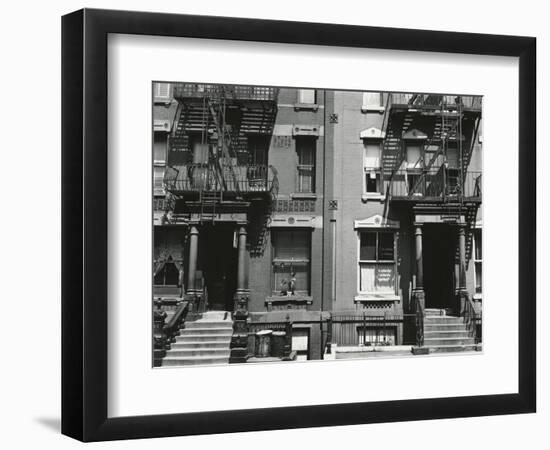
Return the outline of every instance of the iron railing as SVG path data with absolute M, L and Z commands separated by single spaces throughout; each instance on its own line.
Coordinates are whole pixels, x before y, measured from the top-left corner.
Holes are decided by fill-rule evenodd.
M 268 101 L 273 102 L 277 100 L 278 92 L 278 88 L 259 86 L 214 85 L 191 83 L 177 83 L 174 87 L 174 98 L 178 99 L 193 98 L 199 98 L 208 97 L 217 98 L 223 95 L 226 99 L 260 101 Z
M 331 337 L 333 342 L 340 346 L 379 345 L 394 345 L 397 338 L 397 326 L 403 323 L 404 319 L 404 315 L 387 314 L 369 315 L 364 313 L 360 314 L 332 314 L 330 326 Z M 387 332 L 395 332 L 393 343 L 391 341 L 392 334 Z
M 174 313 L 166 324 L 167 313 L 163 310 L 161 301 L 156 301 L 157 308 L 153 312 L 153 359 L 155 367 L 162 365 L 162 359 L 166 355 L 166 351 L 170 349 L 172 343 L 176 341 L 176 336 L 184 323 L 189 310 L 189 304 L 186 300 L 178 304 Z
M 210 164 L 187 164 L 189 165 L 168 168 L 165 174 L 164 183 L 168 191 L 174 193 L 213 191 L 237 192 L 241 193 L 270 192 L 278 187 L 277 171 L 271 166 L 263 165 L 236 165 L 229 167 Z
M 424 346 L 424 323 L 425 313 L 423 303 L 421 302 L 419 297 L 415 297 L 415 314 L 416 336 L 416 347 L 420 347 Z
M 464 173 L 463 182 L 461 180 L 459 169 L 451 169 L 446 166 L 432 168 L 427 172 L 420 169 L 407 169 L 394 171 L 387 183 L 386 190 L 393 199 L 400 199 L 417 200 L 420 198 L 432 198 L 452 202 L 461 200 L 461 199 L 481 201 L 482 191 L 482 187 L 481 183 L 482 179 L 480 171 L 468 171 Z
M 405 105 L 410 108 L 437 109 L 443 106 L 449 109 L 454 109 L 459 103 L 463 108 L 477 109 L 481 109 L 482 100 L 482 96 L 467 96 L 445 95 L 423 94 L 391 93 L 391 104 L 394 106 Z
M 480 336 L 478 336 L 478 325 L 480 325 L 481 319 L 480 315 L 476 312 L 475 307 L 472 300 L 470 296 L 468 295 L 464 304 L 464 309 L 462 313 L 463 319 L 467 329 L 469 337 L 473 338 L 476 344 L 480 342 Z

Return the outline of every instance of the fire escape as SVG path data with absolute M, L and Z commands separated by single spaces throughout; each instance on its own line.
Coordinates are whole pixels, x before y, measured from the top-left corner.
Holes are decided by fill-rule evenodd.
M 251 164 L 248 146 L 249 137 L 260 135 L 270 137 L 273 131 L 277 108 L 277 89 L 264 87 L 213 85 L 182 83 L 174 85 L 174 97 L 178 102 L 176 117 L 170 137 L 170 149 L 167 169 L 164 181 L 169 197 L 166 214 L 172 224 L 191 220 L 201 223 L 215 223 L 225 213 L 246 213 L 254 202 L 260 201 L 270 203 L 277 193 L 278 186 L 276 170 L 266 164 Z
M 382 188 L 385 192 L 385 215 L 387 215 L 392 202 L 408 202 L 414 210 L 432 211 L 450 219 L 464 216 L 467 228 L 467 256 L 469 260 L 472 249 L 472 231 L 481 199 L 481 172 L 470 171 L 469 166 L 481 119 L 481 99 L 477 97 L 462 97 L 435 95 L 408 94 L 389 94 L 387 101 L 384 119 L 386 134 L 382 150 Z M 418 129 L 427 131 L 418 160 L 412 162 L 407 153 L 407 138 Z

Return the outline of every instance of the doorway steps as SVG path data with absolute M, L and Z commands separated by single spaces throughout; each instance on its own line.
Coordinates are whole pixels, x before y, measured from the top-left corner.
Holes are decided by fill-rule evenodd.
M 162 366 L 168 366 L 177 367 L 182 366 L 226 364 L 229 362 L 231 337 L 233 332 L 233 322 L 231 318 L 231 313 L 223 311 L 210 311 L 203 313 L 202 318 L 195 321 L 185 322 L 180 330 L 179 334 L 176 338 L 176 342 L 171 344 L 171 348 L 167 351 L 165 356 L 162 361 Z
M 424 346 L 429 349 L 429 353 L 444 352 L 452 352 L 477 351 L 481 350 L 481 344 L 476 344 L 474 337 L 471 337 L 462 317 L 450 315 L 443 309 L 429 309 L 425 309 L 424 326 Z

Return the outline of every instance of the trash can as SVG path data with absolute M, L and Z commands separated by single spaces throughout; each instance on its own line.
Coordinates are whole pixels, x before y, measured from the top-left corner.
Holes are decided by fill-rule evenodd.
M 272 333 L 271 344 L 271 356 L 281 358 L 284 356 L 284 350 L 286 333 L 283 331 L 276 331 Z

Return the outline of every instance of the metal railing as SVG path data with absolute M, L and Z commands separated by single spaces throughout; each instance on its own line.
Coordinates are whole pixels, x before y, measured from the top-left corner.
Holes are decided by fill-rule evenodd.
M 209 97 L 216 98 L 222 95 L 227 99 L 242 100 L 265 101 L 276 101 L 278 94 L 278 88 L 259 86 L 214 85 L 193 83 L 177 83 L 174 87 L 174 96 L 176 99 L 191 98 L 198 98 Z
M 213 164 L 202 164 L 198 163 L 175 167 L 169 167 L 165 174 L 164 183 L 168 191 L 174 193 L 212 191 L 218 191 L 248 193 L 259 192 L 270 192 L 278 187 L 277 171 L 271 166 L 263 165 L 237 165 L 231 166 L 231 170 L 225 166 L 220 167 Z
M 189 311 L 189 303 L 186 301 L 181 302 L 177 307 L 174 313 L 166 324 L 167 313 L 162 308 L 162 302 L 156 301 L 157 309 L 153 311 L 153 338 L 154 360 L 154 366 L 160 366 L 162 359 L 175 341 L 176 336 L 182 326 Z
M 388 332 L 395 332 L 393 345 L 397 336 L 396 326 L 403 323 L 404 315 L 394 315 L 385 313 L 377 315 L 367 315 L 365 312 L 360 314 L 332 314 L 330 326 L 330 331 L 333 342 L 340 346 L 379 345 L 392 345 L 391 336 Z
M 478 335 L 477 330 L 478 325 L 481 321 L 480 317 L 476 311 L 471 296 L 468 295 L 466 300 L 464 304 L 464 309 L 462 314 L 468 333 L 469 337 L 473 338 L 476 344 L 480 342 L 480 339 Z
M 467 96 L 445 95 L 423 94 L 393 93 L 391 95 L 391 105 L 406 105 L 409 107 L 413 107 L 431 109 L 437 109 L 443 107 L 451 109 L 455 108 L 459 102 L 462 107 L 473 109 L 481 109 L 482 101 L 482 96 Z
M 392 199 L 403 199 L 416 200 L 420 198 L 435 198 L 445 201 L 458 201 L 462 199 L 481 200 L 482 192 L 482 176 L 480 171 L 469 171 L 465 173 L 463 182 L 461 182 L 459 169 L 451 169 L 445 166 L 432 168 L 426 172 L 421 169 L 408 169 L 398 170 L 392 173 L 390 179 L 386 181 L 387 185 L 386 188 Z
M 425 314 L 424 307 L 419 297 L 415 297 L 415 315 L 416 337 L 416 346 L 421 348 L 424 344 L 424 322 Z

